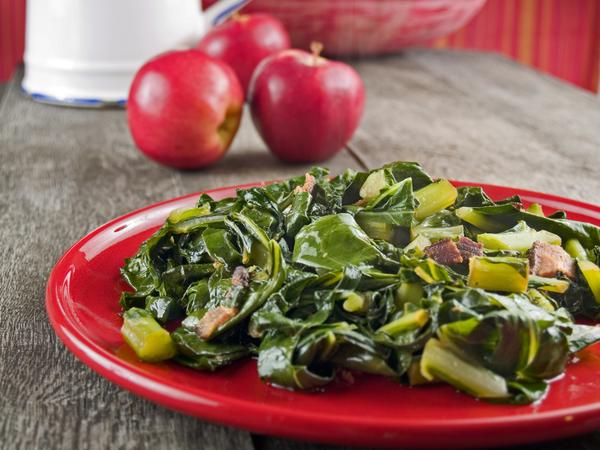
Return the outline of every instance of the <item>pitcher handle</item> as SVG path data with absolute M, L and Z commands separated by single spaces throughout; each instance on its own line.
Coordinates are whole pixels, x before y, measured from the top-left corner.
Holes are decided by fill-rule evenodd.
M 223 22 L 233 14 L 252 0 L 219 0 L 204 11 L 203 15 L 205 24 L 208 29 L 218 25 Z

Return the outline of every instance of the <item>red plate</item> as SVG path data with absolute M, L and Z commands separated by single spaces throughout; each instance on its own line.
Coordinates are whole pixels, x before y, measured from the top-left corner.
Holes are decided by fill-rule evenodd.
M 241 362 L 216 373 L 202 373 L 169 362 L 156 365 L 139 362 L 121 339 L 118 298 L 122 287 L 118 272 L 125 258 L 134 254 L 141 242 L 159 227 L 172 209 L 194 205 L 198 195 L 194 194 L 147 207 L 114 220 L 92 232 L 77 243 L 62 257 L 53 270 L 47 286 L 47 311 L 56 333 L 73 353 L 94 370 L 126 389 L 170 408 L 205 419 L 261 433 L 331 443 L 374 446 L 457 447 L 497 446 L 551 439 L 593 430 L 600 427 L 600 344 L 580 352 L 578 363 L 570 365 L 563 378 L 553 383 L 548 396 L 541 404 L 529 406 L 496 405 L 478 401 L 447 386 L 410 388 L 380 377 L 359 376 L 352 385 L 336 384 L 319 393 L 293 392 L 270 387 L 258 379 L 254 360 Z M 548 212 L 563 208 L 571 218 L 600 225 L 600 207 L 550 195 L 497 186 L 483 186 L 494 199 L 520 193 L 525 202 L 540 202 Z M 217 199 L 235 195 L 236 186 L 208 192 Z

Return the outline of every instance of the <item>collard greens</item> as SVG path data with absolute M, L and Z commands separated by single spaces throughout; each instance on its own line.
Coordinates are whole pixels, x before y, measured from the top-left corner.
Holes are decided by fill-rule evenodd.
M 549 381 L 562 373 L 574 353 L 600 339 L 599 327 L 575 324 L 573 315 L 600 318 L 600 228 L 568 220 L 560 213 L 545 217 L 538 205 L 525 210 L 517 197 L 494 202 L 478 187 L 455 188 L 445 180 L 434 181 L 417 163 L 397 162 L 369 172 L 348 171 L 333 178 L 322 167 L 283 182 L 238 191 L 236 197 L 217 201 L 203 194 L 194 208 L 173 211 L 165 223 L 125 264 L 121 274 L 132 289 L 122 293 L 121 304 L 125 311 L 123 336 L 141 358 L 152 361 L 169 358 L 196 369 L 213 371 L 248 356 L 256 356 L 259 376 L 276 386 L 295 389 L 321 388 L 347 371 L 380 375 L 415 385 L 444 382 L 469 394 L 492 401 L 529 403 L 543 398 Z M 530 274 L 529 250 L 535 241 L 564 247 L 576 261 L 576 274 L 545 277 Z M 463 258 L 456 254 L 445 255 L 448 261 L 430 256 L 439 243 L 483 243 L 482 254 Z

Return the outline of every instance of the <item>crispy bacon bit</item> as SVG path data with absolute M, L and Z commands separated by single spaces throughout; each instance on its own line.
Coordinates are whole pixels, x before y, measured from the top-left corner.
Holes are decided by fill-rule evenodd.
M 540 241 L 535 241 L 528 253 L 530 265 L 530 273 L 544 277 L 555 277 L 559 272 L 571 278 L 575 278 L 575 260 L 563 249 L 559 246 Z
M 228 321 L 238 313 L 238 308 L 231 308 L 220 306 L 207 312 L 196 326 L 196 332 L 201 339 L 209 339 L 217 329 L 220 326 Z
M 339 379 L 343 384 L 350 385 L 354 384 L 355 380 L 354 376 L 351 371 L 344 369 L 342 369 L 338 371 Z
M 464 261 L 468 261 L 471 257 L 478 256 L 483 256 L 483 245 L 472 240 L 466 237 L 460 237 L 457 246 Z
M 463 262 L 463 258 L 456 244 L 448 237 L 429 246 L 424 249 L 425 254 L 437 262 L 444 265 L 459 264 Z
M 305 175 L 305 181 L 303 185 L 301 186 L 297 186 L 294 190 L 295 193 L 305 192 L 312 193 L 315 183 L 315 178 L 311 174 L 307 173 Z
M 249 283 L 249 273 L 247 269 L 243 266 L 237 266 L 234 271 L 232 277 L 232 285 L 235 286 L 248 287 Z

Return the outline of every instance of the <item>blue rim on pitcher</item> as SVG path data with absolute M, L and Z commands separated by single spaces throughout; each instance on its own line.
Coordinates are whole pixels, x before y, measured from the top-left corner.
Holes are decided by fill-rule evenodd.
M 122 99 L 111 101 L 95 98 L 69 98 L 57 97 L 35 92 L 31 92 L 22 86 L 21 87 L 21 91 L 33 100 L 38 102 L 47 104 L 86 108 L 125 108 L 127 101 L 126 99 Z

